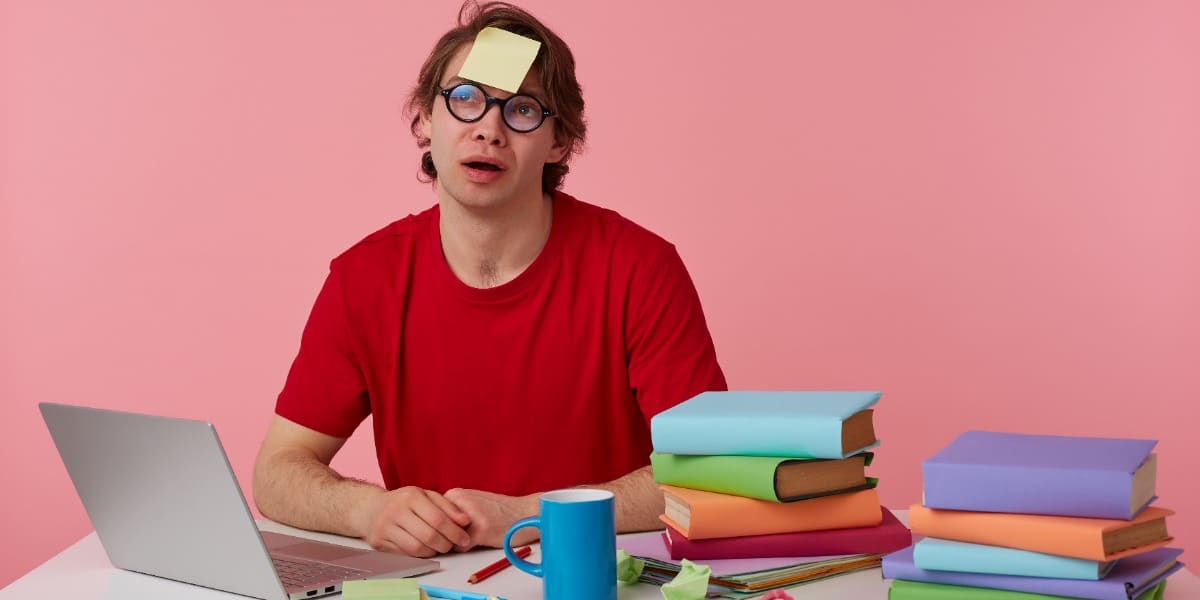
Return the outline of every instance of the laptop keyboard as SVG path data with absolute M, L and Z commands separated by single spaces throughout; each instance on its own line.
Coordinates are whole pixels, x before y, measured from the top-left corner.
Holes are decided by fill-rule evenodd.
M 272 560 L 280 579 L 286 586 L 305 587 L 320 583 L 360 579 L 367 575 L 367 571 L 314 562 L 297 561 L 272 556 Z

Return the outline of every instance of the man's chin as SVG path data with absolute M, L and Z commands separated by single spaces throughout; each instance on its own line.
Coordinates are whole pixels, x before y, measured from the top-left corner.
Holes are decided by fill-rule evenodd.
M 448 199 L 465 209 L 473 211 L 490 211 L 504 208 L 513 204 L 515 196 L 512 190 L 495 184 L 479 184 L 467 182 L 446 187 Z

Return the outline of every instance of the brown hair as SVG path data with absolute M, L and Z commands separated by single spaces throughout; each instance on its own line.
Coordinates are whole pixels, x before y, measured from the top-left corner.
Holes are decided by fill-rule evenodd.
M 473 42 L 478 33 L 486 27 L 495 27 L 542 42 L 533 65 L 546 96 L 541 99 L 556 116 L 548 121 L 554 126 L 556 141 L 567 145 L 567 151 L 559 162 L 545 164 L 542 175 L 542 191 L 548 193 L 559 188 L 569 169 L 566 163 L 581 150 L 586 134 L 586 125 L 583 117 L 584 105 L 580 87 L 575 76 L 575 61 L 569 48 L 562 39 L 526 11 L 505 2 L 490 2 L 480 5 L 474 0 L 467 0 L 461 7 L 458 19 L 459 25 L 441 37 L 422 66 L 417 83 L 410 93 L 406 105 L 406 112 L 412 115 L 411 129 L 419 148 L 429 148 L 431 141 L 422 135 L 420 128 L 421 115 L 431 115 L 435 99 L 439 96 L 440 84 L 448 62 L 464 43 Z M 426 149 L 421 159 L 421 180 L 431 182 L 438 177 L 430 152 Z

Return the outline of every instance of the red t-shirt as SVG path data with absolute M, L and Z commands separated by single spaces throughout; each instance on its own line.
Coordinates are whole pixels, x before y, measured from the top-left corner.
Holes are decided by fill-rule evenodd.
M 411 485 L 442 492 L 458 486 L 511 495 L 609 481 L 647 464 L 651 447 L 648 423 L 651 416 L 703 391 L 727 389 L 694 285 L 672 244 L 617 214 L 559 193 L 554 196 L 552 228 L 544 248 L 530 266 L 512 281 L 494 288 L 477 289 L 462 283 L 450 270 L 441 251 L 437 206 L 384 227 L 335 259 L 302 335 L 301 346 L 276 405 L 279 416 L 335 437 L 348 437 L 366 416 L 372 414 L 378 459 L 387 489 Z

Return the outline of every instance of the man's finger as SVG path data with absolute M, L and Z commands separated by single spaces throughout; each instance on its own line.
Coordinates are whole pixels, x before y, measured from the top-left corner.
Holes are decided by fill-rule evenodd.
M 386 543 L 394 545 L 399 551 L 399 553 L 418 557 L 427 558 L 437 555 L 439 551 L 422 542 L 416 537 L 406 530 L 400 527 L 394 527 L 389 530 Z
M 441 494 L 433 491 L 426 490 L 426 494 L 434 504 L 441 508 L 445 513 L 451 516 L 458 525 L 465 528 L 471 524 L 471 517 L 457 505 Z
M 407 530 L 416 535 L 418 539 L 427 540 L 427 544 L 439 547 L 441 552 L 448 552 L 450 547 L 470 544 L 470 535 L 456 523 L 453 517 L 444 510 L 429 497 L 424 500 L 415 502 L 410 506 L 414 514 L 428 530 L 423 529 L 414 524 L 416 529 L 405 526 Z M 438 537 L 445 541 L 445 548 L 440 548 L 440 544 L 435 541 Z M 420 537 L 423 535 L 431 536 L 428 538 Z

